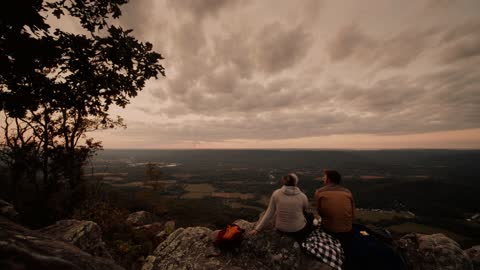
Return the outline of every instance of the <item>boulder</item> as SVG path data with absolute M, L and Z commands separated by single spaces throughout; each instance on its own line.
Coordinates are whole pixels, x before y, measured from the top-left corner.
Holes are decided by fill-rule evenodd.
M 237 220 L 232 223 L 239 225 L 238 226 L 246 231 L 250 231 L 253 230 L 256 224 L 256 223 L 249 222 L 245 220 Z
M 480 270 L 480 245 L 476 245 L 478 246 L 474 246 L 466 250 L 465 251 L 471 260 L 473 265 L 473 269 L 476 270 Z
M 161 243 L 167 239 L 168 235 L 166 231 L 164 230 L 160 232 L 155 235 L 152 241 L 153 241 L 154 246 L 158 246 Z
M 0 215 L 1 215 L 9 219 L 14 221 L 17 220 L 18 215 L 19 215 L 17 211 L 15 209 L 13 205 L 5 201 L 0 199 Z
M 155 235 L 153 238 L 153 242 L 155 246 L 157 246 L 167 238 L 175 229 L 175 221 L 171 220 L 169 221 L 167 221 L 163 226 L 163 230 L 155 234 Z
M 437 234 L 427 235 L 411 233 L 404 236 L 396 242 L 399 248 L 403 253 L 408 264 L 412 270 L 427 270 L 444 269 L 473 270 L 472 263 L 466 252 L 461 249 L 458 243 L 442 234 Z
M 43 228 L 37 231 L 47 235 L 57 240 L 65 241 L 74 245 L 86 252 L 90 253 L 92 255 L 102 257 L 111 260 L 113 259 L 107 250 L 106 246 L 102 239 L 102 233 L 100 227 L 95 223 L 91 221 L 77 220 L 71 219 L 69 220 L 61 220 L 52 225 Z
M 155 221 L 155 217 L 152 213 L 145 211 L 139 211 L 130 214 L 127 219 L 126 222 L 132 226 L 141 226 L 153 223 Z
M 72 269 L 79 270 L 79 269 L 92 270 L 108 269 L 119 270 L 124 269 L 112 261 L 104 258 L 94 256 L 69 243 L 55 239 L 41 232 L 31 230 L 19 225 L 4 217 L 0 216 L 0 269 L 8 269 L 21 270 L 25 269 L 52 270 L 57 269 L 68 270 Z
M 212 230 L 204 227 L 190 227 L 186 228 L 180 228 L 176 230 L 171 234 L 157 247 L 151 256 L 147 257 L 141 270 L 174 269 L 194 269 L 198 270 L 209 269 L 251 269 L 255 270 L 266 269 L 330 269 L 329 267 L 302 252 L 299 244 L 289 237 L 281 235 L 274 231 L 270 230 L 264 231 L 244 240 L 239 248 L 229 251 L 221 251 L 214 246 L 211 239 Z M 240 226 L 247 230 L 253 227 L 253 223 L 241 220 L 236 222 Z
M 136 231 L 142 232 L 144 234 L 148 237 L 151 238 L 155 237 L 158 233 L 164 230 L 164 224 L 158 222 L 154 222 L 154 223 L 134 227 L 133 229 Z

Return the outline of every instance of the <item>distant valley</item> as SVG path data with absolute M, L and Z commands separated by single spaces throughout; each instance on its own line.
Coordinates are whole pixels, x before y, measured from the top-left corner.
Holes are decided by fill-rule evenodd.
M 291 172 L 297 173 L 300 178 L 299 186 L 309 197 L 312 213 L 315 208 L 313 198 L 314 191 L 322 185 L 320 178 L 324 168 L 337 169 L 343 176 L 343 184 L 353 191 L 358 209 L 357 222 L 373 224 L 388 228 L 392 233 L 400 235 L 412 231 L 427 233 L 444 232 L 465 246 L 480 242 L 480 223 L 469 218 L 480 212 L 480 173 L 474 169 L 480 160 L 480 151 L 438 150 L 329 151 L 325 150 L 311 151 L 295 150 L 106 150 L 99 153 L 85 169 L 85 174 L 91 182 L 97 183 L 108 189 L 124 206 L 132 211 L 147 209 L 159 215 L 175 219 L 181 226 L 202 225 L 209 227 L 220 227 L 239 218 L 253 220 L 266 208 L 271 193 L 280 186 L 281 176 Z

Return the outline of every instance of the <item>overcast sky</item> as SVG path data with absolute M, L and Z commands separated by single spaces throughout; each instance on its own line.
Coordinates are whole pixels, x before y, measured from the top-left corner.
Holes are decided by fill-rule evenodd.
M 123 110 L 114 109 L 111 113 L 123 116 L 128 128 L 100 132 L 92 135 L 102 140 L 106 148 L 404 148 L 480 148 L 480 1 L 421 0 L 417 1 L 342 1 L 310 0 L 306 1 L 202 0 L 132 0 L 123 9 L 123 15 L 117 23 L 126 28 L 134 28 L 133 34 L 141 40 L 153 42 L 155 50 L 165 56 L 166 77 L 149 81 L 145 89 Z M 64 21 L 64 27 L 74 27 L 74 22 Z

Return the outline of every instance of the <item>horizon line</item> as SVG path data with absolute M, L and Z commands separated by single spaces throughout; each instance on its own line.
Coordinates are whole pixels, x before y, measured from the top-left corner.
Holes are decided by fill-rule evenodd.
M 100 150 L 172 150 L 176 151 L 185 150 L 239 150 L 237 151 L 246 150 L 271 150 L 286 151 L 284 150 L 296 151 L 300 150 L 307 151 L 318 151 L 322 150 L 335 151 L 335 150 L 340 151 L 390 151 L 415 150 L 434 150 L 465 151 L 480 151 L 480 148 L 104 148 Z

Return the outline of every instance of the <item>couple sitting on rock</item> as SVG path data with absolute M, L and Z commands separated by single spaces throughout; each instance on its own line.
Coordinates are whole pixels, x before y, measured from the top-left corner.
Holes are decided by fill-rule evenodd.
M 248 233 L 251 235 L 256 234 L 264 228 L 274 216 L 275 218 L 274 225 L 276 230 L 280 232 L 291 236 L 299 242 L 303 242 L 310 232 L 313 219 L 309 220 L 307 212 L 308 204 L 307 196 L 298 188 L 298 178 L 294 173 L 290 173 L 282 178 L 283 184 L 282 188 L 276 190 L 272 194 L 268 208 L 253 230 Z M 355 208 L 352 194 L 347 188 L 340 186 L 341 176 L 336 170 L 324 170 L 323 180 L 324 186 L 315 192 L 316 209 L 321 218 L 321 226 L 323 230 L 339 240 L 342 246 L 351 239 L 352 223 Z

